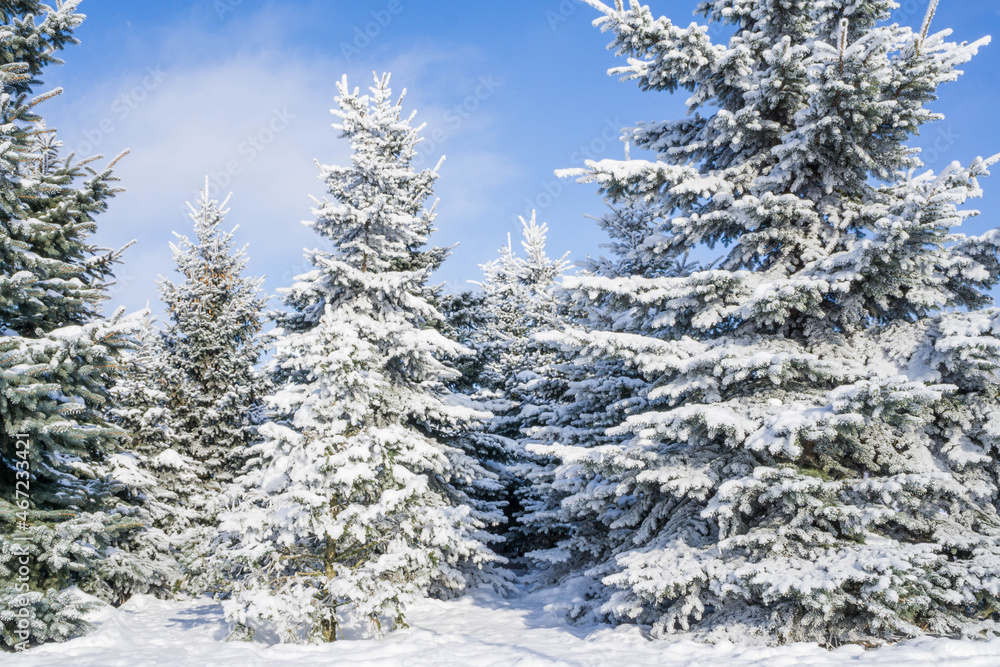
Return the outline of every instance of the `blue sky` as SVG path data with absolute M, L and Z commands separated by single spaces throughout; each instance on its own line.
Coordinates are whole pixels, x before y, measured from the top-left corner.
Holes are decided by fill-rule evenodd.
M 550 227 L 550 252 L 578 258 L 597 253 L 604 237 L 587 215 L 600 215 L 603 205 L 591 186 L 556 179 L 553 170 L 581 165 L 585 159 L 622 156 L 617 129 L 635 122 L 683 116 L 683 95 L 644 93 L 605 74 L 616 60 L 605 48 L 609 38 L 590 25 L 596 12 L 577 0 L 512 0 L 505 2 L 450 0 L 172 0 L 168 2 L 84 0 L 80 8 L 89 18 L 77 33 L 83 43 L 62 54 L 66 65 L 47 71 L 45 84 L 66 88 L 43 112 L 71 150 L 109 155 L 132 148 L 117 171 L 127 189 L 101 218 L 98 242 L 117 247 L 134 238 L 110 305 L 124 304 L 133 310 L 156 303 L 155 276 L 171 274 L 171 231 L 188 232 L 183 202 L 194 199 L 207 174 L 212 192 L 233 195 L 228 223 L 240 226 L 237 239 L 249 244 L 250 271 L 267 275 L 266 289 L 272 293 L 305 268 L 301 249 L 318 245 L 317 237 L 298 223 L 310 217 L 311 196 L 324 196 L 315 163 L 345 163 L 348 149 L 331 127 L 336 81 L 346 72 L 352 85 L 368 86 L 373 71 L 392 71 L 394 87 L 409 89 L 408 104 L 427 125 L 426 164 L 446 154 L 437 191 L 440 200 L 437 245 L 461 244 L 436 277 L 454 290 L 479 277 L 478 265 L 494 257 L 508 233 L 519 234 L 517 218 L 535 208 Z M 930 167 L 1000 152 L 1000 42 L 987 47 L 966 69 L 966 77 L 945 87 L 934 109 L 948 116 L 918 138 Z M 942 0 L 934 27 L 952 27 L 959 41 L 1000 33 L 1000 8 L 997 3 Z M 996 225 L 1000 209 L 1000 177 L 983 180 L 986 197 L 975 205 L 985 213 L 966 230 L 974 234 Z M 648 0 L 654 12 L 689 23 L 696 0 Z M 899 22 L 917 25 L 924 16 L 925 0 L 900 0 Z

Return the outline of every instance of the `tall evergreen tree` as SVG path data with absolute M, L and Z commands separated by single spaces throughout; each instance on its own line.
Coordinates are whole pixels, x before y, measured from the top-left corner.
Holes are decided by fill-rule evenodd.
M 256 367 L 262 355 L 261 318 L 266 299 L 262 291 L 263 278 L 244 276 L 248 259 L 244 248 L 235 248 L 234 237 L 237 228 L 225 232 L 221 227 L 226 215 L 228 199 L 220 204 L 208 196 L 208 180 L 196 206 L 188 204 L 196 238 L 178 235 L 179 242 L 171 247 L 178 271 L 185 279 L 178 283 L 161 278 L 160 291 L 171 321 L 162 335 L 162 374 L 167 437 L 156 459 L 164 484 L 175 498 L 179 516 L 192 516 L 192 522 L 174 521 L 175 536 L 179 548 L 185 551 L 190 575 L 200 583 L 205 573 L 201 563 L 216 536 L 216 502 L 220 494 L 242 468 L 262 417 L 267 382 Z M 191 582 L 195 590 L 203 584 Z
M 90 245 L 95 217 L 117 191 L 110 166 L 100 171 L 59 156 L 61 145 L 37 114 L 34 107 L 52 94 L 30 97 L 45 64 L 60 62 L 53 55 L 67 43 L 84 16 L 75 13 L 76 2 L 61 3 L 54 9 L 33 1 L 0 2 L 5 24 L 0 31 L 0 277 L 0 412 L 3 439 L 0 455 L 0 644 L 9 647 L 62 639 L 86 627 L 81 614 L 85 607 L 65 590 L 74 584 L 115 604 L 162 584 L 161 552 L 138 545 L 146 522 L 140 508 L 127 500 L 123 483 L 112 475 L 112 458 L 125 434 L 105 420 L 110 387 L 118 371 L 118 359 L 140 321 L 119 311 L 106 321 L 98 315 L 117 254 Z
M 628 141 L 655 154 L 655 159 L 593 162 L 573 173 L 593 183 L 633 221 L 652 220 L 652 232 L 636 246 L 647 256 L 673 261 L 706 244 L 726 251 L 717 266 L 678 275 L 583 276 L 565 281 L 576 303 L 609 326 L 546 336 L 597 374 L 614 359 L 642 381 L 614 424 L 582 443 L 571 428 L 554 434 L 545 450 L 563 460 L 555 475 L 561 501 L 539 524 L 560 526 L 566 537 L 539 558 L 568 566 L 594 582 L 574 611 L 651 624 L 658 635 L 687 628 L 708 637 L 756 638 L 763 641 L 867 641 L 923 634 L 996 634 L 1000 543 L 998 441 L 993 427 L 998 411 L 997 312 L 987 291 L 998 278 L 996 231 L 972 239 L 949 231 L 976 212 L 962 209 L 993 160 L 951 165 L 938 174 L 922 170 L 918 153 L 905 145 L 919 128 L 941 116 L 923 108 L 987 40 L 959 45 L 930 30 L 936 0 L 918 32 L 892 23 L 890 0 L 701 1 L 698 11 L 734 32 L 726 45 L 712 43 L 706 26 L 678 27 L 636 3 L 589 1 L 627 63 L 611 71 L 653 91 L 688 90 L 691 114 L 683 121 L 644 123 L 627 131 Z
M 420 131 L 392 98 L 387 74 L 364 95 L 340 81 L 336 127 L 349 141 L 354 152 L 350 166 L 321 168 L 330 198 L 317 205 L 313 228 L 332 243 L 333 250 L 308 253 L 314 268 L 283 293 L 289 312 L 281 314 L 273 368 L 278 390 L 270 399 L 279 419 L 264 426 L 246 473 L 232 489 L 233 509 L 222 520 L 233 542 L 226 555 L 245 571 L 225 609 L 241 629 L 253 621 L 268 620 L 279 623 L 284 641 L 333 641 L 342 625 L 359 619 L 377 630 L 385 618 L 401 624 L 408 599 L 425 593 L 450 594 L 491 576 L 487 568 L 498 560 L 489 547 L 486 523 L 495 519 L 469 497 L 469 490 L 488 474 L 460 449 L 449 444 L 481 414 L 460 404 L 446 387 L 457 375 L 448 360 L 468 352 L 431 326 L 443 317 L 428 301 L 427 277 L 439 254 L 425 249 L 435 210 L 423 208 L 438 176 L 436 168 L 416 172 L 412 166 Z

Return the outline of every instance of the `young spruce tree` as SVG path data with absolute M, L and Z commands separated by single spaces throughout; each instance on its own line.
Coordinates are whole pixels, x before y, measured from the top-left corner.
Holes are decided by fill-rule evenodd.
M 489 575 L 488 568 L 499 559 L 489 549 L 485 525 L 491 514 L 469 498 L 469 489 L 488 474 L 462 450 L 449 444 L 482 415 L 457 401 L 446 387 L 457 375 L 448 360 L 469 352 L 433 327 L 443 316 L 429 302 L 428 276 L 441 252 L 424 248 L 433 226 L 434 209 L 423 208 L 438 175 L 436 168 L 416 172 L 411 166 L 420 131 L 392 98 L 386 74 L 363 96 L 339 82 L 338 128 L 354 148 L 350 166 L 321 168 L 331 198 L 318 204 L 313 228 L 333 244 L 331 252 L 313 251 L 307 256 L 315 268 L 283 293 L 289 312 L 281 314 L 273 368 L 278 389 L 269 399 L 280 419 L 264 425 L 245 474 L 232 489 L 232 509 L 221 522 L 232 543 L 225 556 L 245 570 L 225 608 L 238 630 L 265 619 L 279 624 L 284 641 L 333 641 L 345 624 L 360 620 L 376 632 L 385 618 L 401 624 L 407 601 L 417 594 L 452 594 Z
M 178 235 L 179 242 L 171 246 L 178 271 L 185 279 L 178 283 L 161 278 L 160 293 L 170 318 L 161 343 L 166 442 L 154 460 L 159 469 L 162 484 L 170 491 L 177 508 L 177 516 L 166 518 L 172 523 L 171 532 L 188 570 L 189 587 L 197 594 L 207 581 L 204 563 L 217 537 L 217 503 L 219 495 L 243 468 L 250 445 L 256 437 L 256 427 L 262 420 L 266 380 L 256 367 L 262 354 L 261 318 L 266 299 L 262 291 L 263 278 L 244 276 L 248 259 L 244 248 L 234 248 L 235 228 L 225 232 L 221 227 L 226 215 L 228 199 L 220 204 L 208 196 L 208 180 L 196 206 L 189 205 L 196 238 Z
M 611 326 L 545 335 L 586 369 L 616 360 L 642 381 L 618 421 L 590 442 L 580 442 L 572 428 L 554 434 L 544 451 L 563 460 L 554 477 L 559 502 L 538 520 L 565 532 L 565 539 L 538 558 L 582 573 L 595 584 L 574 611 L 652 624 L 657 634 L 689 629 L 710 638 L 752 636 L 761 641 L 867 641 L 930 634 L 980 636 L 1000 630 L 996 593 L 1000 578 L 998 388 L 1000 315 L 986 291 L 998 281 L 997 232 L 971 239 L 950 230 L 975 213 L 963 209 L 992 159 L 927 172 L 906 142 L 938 115 L 923 108 L 987 40 L 959 45 L 930 30 L 936 0 L 918 32 L 891 22 L 891 0 L 705 0 L 698 11 L 733 34 L 725 44 L 712 43 L 706 26 L 679 27 L 636 3 L 589 1 L 627 63 L 611 72 L 652 91 L 687 90 L 691 114 L 683 120 L 645 123 L 627 131 L 627 141 L 656 157 L 595 162 L 569 173 L 597 184 L 624 219 L 652 224 L 636 259 L 676 260 L 705 244 L 725 250 L 718 265 L 676 275 L 586 275 L 565 281 L 576 305 Z
M 472 454 L 500 479 L 496 489 L 486 489 L 486 498 L 503 501 L 505 514 L 503 554 L 516 558 L 537 545 L 525 532 L 519 520 L 525 497 L 534 493 L 531 483 L 539 468 L 547 467 L 548 459 L 531 454 L 523 446 L 525 431 L 534 425 L 540 410 L 538 400 L 550 394 L 559 395 L 539 370 L 555 360 L 553 352 L 532 338 L 535 332 L 561 328 L 565 323 L 565 312 L 557 293 L 557 283 L 570 265 L 566 257 L 551 259 L 546 252 L 547 225 L 537 223 L 534 211 L 530 220 L 521 219 L 523 257 L 515 252 L 509 239 L 498 257 L 481 266 L 485 279 L 480 283 L 481 293 L 474 300 L 452 301 L 466 305 L 450 315 L 461 342 L 475 351 L 474 373 L 467 383 L 466 392 L 485 410 L 495 415 L 481 431 L 470 434 Z

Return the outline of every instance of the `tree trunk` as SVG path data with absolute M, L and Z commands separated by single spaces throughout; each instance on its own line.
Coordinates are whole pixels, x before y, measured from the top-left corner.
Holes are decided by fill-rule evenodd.
M 328 579 L 332 579 L 337 575 L 334 567 L 336 556 L 336 546 L 334 540 L 327 534 L 324 555 L 325 574 Z M 325 642 L 332 642 L 337 640 L 336 606 L 331 604 L 331 617 L 322 621 L 321 626 L 322 635 Z

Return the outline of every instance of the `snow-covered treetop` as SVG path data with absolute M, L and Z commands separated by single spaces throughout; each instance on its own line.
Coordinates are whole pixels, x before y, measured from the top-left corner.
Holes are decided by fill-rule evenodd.
M 521 244 L 526 256 L 523 261 L 524 279 L 531 284 L 540 285 L 549 285 L 555 283 L 558 278 L 573 265 L 568 259 L 569 253 L 564 254 L 560 259 L 552 259 L 547 255 L 546 250 L 548 227 L 546 223 L 539 224 L 536 220 L 536 212 L 532 211 L 531 220 L 520 219 L 523 229 L 523 237 Z
M 228 204 L 232 194 L 226 197 L 221 203 L 209 197 L 209 178 L 206 176 L 204 189 L 199 192 L 199 197 L 196 203 L 187 202 L 189 216 L 194 223 L 197 237 L 203 245 L 211 241 L 213 245 L 217 243 L 214 238 L 220 223 L 229 213 Z M 176 236 L 183 238 L 180 234 Z
M 433 227 L 435 205 L 425 210 L 423 203 L 431 195 L 440 164 L 433 169 L 417 171 L 411 168 L 423 126 L 413 126 L 414 113 L 404 116 L 402 107 L 405 91 L 393 102 L 389 73 L 376 78 L 369 94 L 361 95 L 359 88 L 349 89 L 346 76 L 338 83 L 338 108 L 331 112 L 341 120 L 334 125 L 351 144 L 352 161 L 350 166 L 321 166 L 323 178 L 334 201 L 325 201 L 317 210 L 316 230 L 336 243 L 340 260 L 364 271 L 402 270 L 429 266 L 434 269 L 443 256 L 435 251 L 425 254 L 414 252 L 426 243 Z
M 698 300 L 707 304 L 700 328 L 768 326 L 802 330 L 810 319 L 845 331 L 901 317 L 915 318 L 950 307 L 978 307 L 990 301 L 986 292 L 998 279 L 979 242 L 950 233 L 952 228 L 977 212 L 960 209 L 967 199 L 980 195 L 978 181 L 995 159 L 975 159 L 969 166 L 951 165 L 940 174 L 920 173 L 919 152 L 906 144 L 923 125 L 942 116 L 926 108 L 941 84 L 958 78 L 960 69 L 990 38 L 962 44 L 947 41 L 950 31 L 931 32 L 935 0 L 918 30 L 888 22 L 895 3 L 888 0 L 760 0 L 715 0 L 700 3 L 698 12 L 736 29 L 726 44 L 713 43 L 704 24 L 681 28 L 636 2 L 585 0 L 604 14 L 594 23 L 615 35 L 611 47 L 628 60 L 609 72 L 655 91 L 690 90 L 687 119 L 641 123 L 625 132 L 628 143 L 656 154 L 656 159 L 603 160 L 560 173 L 598 184 L 613 205 L 637 202 L 664 221 L 656 250 L 664 259 L 677 258 L 698 247 L 722 245 L 727 251 L 715 274 L 695 272 L 690 279 L 716 285 Z
M 170 310 L 198 308 L 213 309 L 224 306 L 235 294 L 253 301 L 261 298 L 259 294 L 263 278 L 243 279 L 243 272 L 249 260 L 246 254 L 246 246 L 235 248 L 234 236 L 238 226 L 226 231 L 219 228 L 228 213 L 228 197 L 220 203 L 209 196 L 208 178 L 196 204 L 188 203 L 190 217 L 194 223 L 195 241 L 175 232 L 178 242 L 170 246 L 179 271 L 185 276 L 186 282 L 177 286 L 161 278 L 161 288 Z
M 508 233 L 507 242 L 499 249 L 497 257 L 480 266 L 484 276 L 484 282 L 473 281 L 473 283 L 482 286 L 506 284 L 516 282 L 518 274 L 518 259 L 513 250 L 513 246 L 510 234 Z
M 521 244 L 525 257 L 517 257 L 509 233 L 507 243 L 500 248 L 498 257 L 480 266 L 484 274 L 484 281 L 480 285 L 487 289 L 505 284 L 519 285 L 543 289 L 555 283 L 573 264 L 568 260 L 569 252 L 557 259 L 550 258 L 546 251 L 548 228 L 547 223 L 537 223 L 536 211 L 532 211 L 531 218 L 527 221 L 523 216 L 519 217 L 522 227 L 522 237 Z

